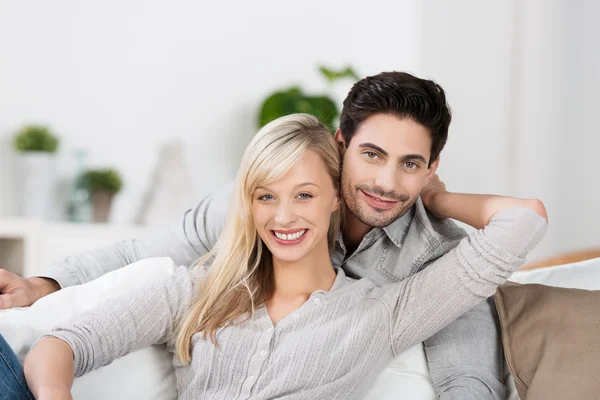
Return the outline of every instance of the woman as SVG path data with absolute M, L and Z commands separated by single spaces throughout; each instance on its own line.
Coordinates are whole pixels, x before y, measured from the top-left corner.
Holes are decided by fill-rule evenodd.
M 434 265 L 404 281 L 379 287 L 367 279 L 353 280 L 332 266 L 329 255 L 340 220 L 340 161 L 337 147 L 326 128 L 309 115 L 291 115 L 269 123 L 253 139 L 243 157 L 226 226 L 214 250 L 198 262 L 192 272 L 181 266 L 171 278 L 154 282 L 133 296 L 113 300 L 52 331 L 35 345 L 25 360 L 24 371 L 29 387 L 37 399 L 68 399 L 73 378 L 105 365 L 137 348 L 164 342 L 173 353 L 180 399 L 314 399 L 355 399 L 371 374 L 409 346 L 424 340 L 492 293 L 523 261 L 525 256 L 542 237 L 547 223 L 535 210 L 535 202 L 494 196 L 463 195 L 460 204 L 446 205 L 443 195 L 433 211 L 443 215 L 448 207 L 457 207 L 466 222 L 486 227 L 463 240 L 452 252 L 463 260 L 455 269 Z M 442 184 L 435 184 L 426 191 L 432 196 L 445 192 Z

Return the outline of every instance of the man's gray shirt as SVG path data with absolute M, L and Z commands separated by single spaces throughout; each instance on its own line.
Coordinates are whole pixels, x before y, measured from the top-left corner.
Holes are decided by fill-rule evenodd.
M 82 253 L 57 261 L 46 268 L 40 276 L 54 279 L 63 287 L 86 283 L 107 273 L 147 257 L 171 257 L 177 265 L 190 265 L 214 246 L 225 223 L 232 188 L 230 184 L 205 198 L 193 209 L 187 211 L 179 222 L 168 229 L 145 238 L 122 241 L 113 245 Z M 440 398 L 445 400 L 456 399 L 466 400 L 504 399 L 505 390 L 502 373 L 502 351 L 495 311 L 490 301 L 474 308 L 423 343 L 434 386 Z M 414 274 L 453 248 L 466 233 L 449 220 L 440 221 L 430 216 L 419 199 L 405 215 L 385 228 L 374 228 L 365 236 L 357 249 L 351 254 L 347 254 L 340 233 L 332 259 L 333 265 L 342 267 L 348 276 L 358 278 L 367 277 L 378 285 L 400 281 Z

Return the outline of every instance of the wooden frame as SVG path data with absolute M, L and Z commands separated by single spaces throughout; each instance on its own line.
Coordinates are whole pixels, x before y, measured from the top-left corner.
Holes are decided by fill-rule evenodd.
M 596 258 L 600 258 L 600 248 L 591 248 L 593 249 L 588 249 L 563 253 L 558 255 L 534 262 L 526 264 L 521 268 L 522 271 L 535 269 L 559 265 L 572 263 L 586 260 Z

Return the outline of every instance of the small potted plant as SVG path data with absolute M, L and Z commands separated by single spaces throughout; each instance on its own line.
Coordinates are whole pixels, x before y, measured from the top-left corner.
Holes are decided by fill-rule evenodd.
M 115 170 L 110 168 L 104 169 L 90 169 L 85 172 L 82 177 L 82 185 L 87 188 L 90 193 L 93 207 L 93 221 L 99 223 L 104 223 L 108 222 L 113 199 L 115 195 L 122 189 L 122 179 L 119 173 Z
M 56 188 L 55 164 L 56 160 L 55 155 L 59 146 L 59 140 L 49 127 L 41 125 L 24 125 L 16 134 L 13 140 L 13 146 L 19 155 L 17 159 L 19 175 L 18 179 L 21 197 L 18 202 L 23 216 L 45 219 L 49 216 Z

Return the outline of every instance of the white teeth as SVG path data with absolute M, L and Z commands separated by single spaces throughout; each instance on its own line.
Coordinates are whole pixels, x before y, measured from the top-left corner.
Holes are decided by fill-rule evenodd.
M 276 237 L 280 239 L 281 240 L 286 240 L 290 241 L 299 239 L 306 231 L 307 230 L 302 230 L 292 234 L 283 234 L 276 231 L 274 231 Z

